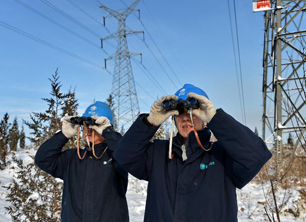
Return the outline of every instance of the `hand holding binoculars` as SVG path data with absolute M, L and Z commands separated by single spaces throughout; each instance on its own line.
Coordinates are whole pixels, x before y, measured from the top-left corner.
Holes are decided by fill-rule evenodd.
M 178 110 L 180 115 L 181 114 L 184 112 L 184 108 L 189 109 L 197 109 L 200 107 L 199 104 L 198 100 L 194 98 L 188 98 L 185 100 L 181 99 L 177 100 L 167 100 L 163 101 L 163 108 L 167 111 L 174 110 Z
M 95 123 L 95 119 L 90 118 L 92 117 L 87 117 L 81 116 L 83 117 L 72 117 L 70 120 L 71 124 L 79 125 L 83 125 L 85 123 L 87 126 L 92 125 L 96 125 Z

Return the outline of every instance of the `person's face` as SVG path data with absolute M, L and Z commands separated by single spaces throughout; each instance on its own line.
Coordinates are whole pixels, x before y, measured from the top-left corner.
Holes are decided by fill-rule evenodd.
M 176 117 L 175 119 L 176 123 L 176 126 L 180 134 L 184 139 L 184 141 L 185 143 L 188 136 L 188 135 L 192 130 L 193 132 L 193 126 L 190 118 L 190 114 L 188 113 L 186 108 L 184 108 L 184 112 Z M 203 127 L 202 120 L 196 116 L 194 115 L 192 115 L 194 125 L 195 125 L 196 130 L 201 130 Z
M 101 143 L 105 141 L 105 138 L 97 132 L 94 130 L 85 125 L 83 131 L 83 137 L 85 141 L 87 141 L 86 138 L 86 134 L 87 134 L 89 142 L 96 144 L 97 144 Z M 93 135 L 94 133 L 94 137 Z

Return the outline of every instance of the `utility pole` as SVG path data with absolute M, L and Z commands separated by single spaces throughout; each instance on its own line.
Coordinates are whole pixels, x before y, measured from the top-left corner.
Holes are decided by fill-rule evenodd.
M 263 62 L 263 104 L 262 127 L 262 139 L 269 145 L 273 145 L 275 151 L 276 163 L 280 164 L 282 160 L 283 150 L 283 142 L 287 140 L 289 133 L 294 134 L 297 141 L 295 145 L 294 151 L 300 143 L 305 143 L 306 115 L 306 69 L 305 65 L 306 61 L 306 22 L 305 18 L 306 14 L 306 0 L 301 0 L 297 1 L 271 0 L 271 9 L 266 11 L 264 16 L 265 24 Z
M 105 6 L 101 5 L 100 7 L 106 11 L 112 16 L 118 20 L 118 28 L 116 32 L 108 36 L 101 39 L 101 46 L 103 49 L 103 41 L 112 38 L 117 38 L 117 47 L 116 51 L 115 56 L 111 56 L 105 59 L 105 68 L 106 66 L 106 61 L 110 59 L 114 59 L 115 61 L 113 77 L 112 84 L 112 90 L 111 94 L 114 99 L 114 113 L 118 131 L 124 131 L 124 128 L 131 124 L 136 118 L 139 114 L 139 107 L 137 95 L 133 73 L 130 58 L 135 55 L 142 55 L 139 53 L 131 53 L 128 49 L 127 36 L 142 33 L 143 35 L 144 31 L 134 31 L 126 29 L 126 20 L 129 15 L 133 12 L 135 7 L 140 0 L 136 0 L 131 6 L 122 11 L 116 11 Z M 104 26 L 105 24 L 105 17 L 104 19 Z

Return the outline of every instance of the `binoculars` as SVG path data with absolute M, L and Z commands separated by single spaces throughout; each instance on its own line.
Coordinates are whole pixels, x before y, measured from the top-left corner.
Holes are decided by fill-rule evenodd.
M 165 100 L 163 103 L 163 108 L 167 111 L 174 110 L 178 110 L 179 112 L 179 114 L 182 114 L 184 112 L 184 108 L 190 109 L 197 109 L 200 107 L 199 104 L 198 100 L 197 100 L 194 98 L 188 98 L 185 100 L 181 99 L 177 100 Z
M 79 125 L 83 125 L 84 123 L 88 126 L 91 125 L 95 125 L 95 120 L 90 117 L 86 117 L 82 116 L 83 117 L 72 117 L 70 120 L 71 123 L 74 124 Z

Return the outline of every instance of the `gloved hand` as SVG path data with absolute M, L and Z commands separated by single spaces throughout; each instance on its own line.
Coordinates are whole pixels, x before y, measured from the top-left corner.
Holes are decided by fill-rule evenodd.
M 163 102 L 166 100 L 177 100 L 178 98 L 177 96 L 173 95 L 169 95 L 167 96 L 163 96 L 152 105 L 149 116 L 148 115 L 147 119 L 151 124 L 155 126 L 159 126 L 171 116 L 175 115 L 179 115 L 179 114 L 178 110 L 176 110 L 166 111 L 163 107 Z
M 77 132 L 79 125 L 74 124 L 73 125 L 70 121 L 71 118 L 75 116 L 66 116 L 61 119 L 62 123 L 62 132 L 68 139 L 76 135 L 77 133 Z
M 186 96 L 190 98 L 196 98 L 194 99 L 198 100 L 200 108 L 192 110 L 192 113 L 196 116 L 203 120 L 205 122 L 209 123 L 213 117 L 216 113 L 216 110 L 213 103 L 204 96 L 199 95 L 194 93 L 190 93 Z
M 103 130 L 108 127 L 112 125 L 111 124 L 108 118 L 103 116 L 99 117 L 95 116 L 90 117 L 95 120 L 95 125 L 90 125 L 89 128 L 93 129 L 101 135 L 102 135 Z

